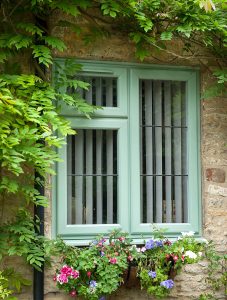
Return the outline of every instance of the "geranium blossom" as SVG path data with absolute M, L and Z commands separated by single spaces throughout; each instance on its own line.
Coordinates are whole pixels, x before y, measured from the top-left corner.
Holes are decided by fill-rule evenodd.
M 60 273 L 62 274 L 58 274 L 57 276 L 57 280 L 60 284 L 67 283 L 68 283 L 68 278 L 66 274 Z
M 117 263 L 117 259 L 115 258 L 110 258 L 109 261 L 111 264 L 116 264 Z
M 66 265 L 65 265 L 61 268 L 60 272 L 63 274 L 67 274 L 65 275 L 70 276 L 72 272 L 73 269 L 70 267 Z
M 79 271 L 75 270 L 72 270 L 71 275 L 72 277 L 76 279 L 77 278 L 79 277 Z

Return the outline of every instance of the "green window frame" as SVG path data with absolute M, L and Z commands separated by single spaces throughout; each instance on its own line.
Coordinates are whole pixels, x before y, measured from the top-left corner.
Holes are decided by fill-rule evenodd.
M 118 107 L 105 107 L 101 110 L 97 111 L 91 120 L 86 119 L 79 116 L 67 108 L 64 108 L 62 113 L 71 123 L 73 128 L 80 129 L 114 129 L 118 130 L 118 188 L 118 224 L 67 224 L 67 145 L 59 150 L 59 155 L 63 159 L 64 163 L 58 163 L 56 167 L 57 175 L 53 184 L 53 233 L 55 236 L 59 234 L 71 244 L 86 244 L 99 233 L 106 233 L 115 228 L 119 228 L 130 233 L 136 243 L 140 241 L 142 235 L 145 238 L 151 235 L 152 227 L 150 223 L 142 223 L 140 214 L 141 208 L 140 193 L 140 135 L 139 80 L 185 81 L 186 90 L 186 99 L 188 124 L 187 133 L 188 188 L 188 213 L 187 222 L 183 223 L 155 223 L 156 227 L 167 229 L 166 233 L 170 238 L 178 236 L 183 231 L 194 231 L 197 236 L 201 236 L 201 205 L 200 182 L 200 116 L 199 93 L 199 71 L 195 68 L 161 66 L 140 64 L 134 64 L 107 62 L 79 61 L 83 66 L 83 71 L 85 75 L 93 76 L 116 77 L 118 85 L 117 93 L 118 101 Z M 59 63 L 63 63 L 65 59 L 55 59 Z

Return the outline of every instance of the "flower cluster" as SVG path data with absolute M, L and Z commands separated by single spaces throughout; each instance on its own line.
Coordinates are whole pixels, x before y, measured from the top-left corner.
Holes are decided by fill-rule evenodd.
M 160 283 L 160 286 L 162 286 L 166 288 L 166 289 L 170 289 L 173 288 L 174 284 L 173 280 L 171 279 L 167 280 L 165 280 Z
M 134 259 L 134 253 L 136 253 L 136 249 L 130 249 L 130 244 L 131 240 L 126 236 L 128 234 L 117 231 L 113 231 L 110 235 L 108 239 L 103 237 L 99 237 L 95 240 L 93 240 L 89 247 L 85 247 L 81 248 L 61 245 L 61 249 L 66 248 L 62 252 L 62 258 L 65 264 L 57 272 L 54 279 L 57 283 L 57 287 L 63 290 L 72 297 L 80 297 L 91 300 L 95 299 L 99 299 L 106 294 L 110 294 L 118 288 L 123 281 L 123 273 L 128 267 L 128 262 Z
M 137 259 L 139 268 L 138 271 L 138 275 L 140 279 L 141 286 L 147 290 L 148 294 L 151 294 L 159 298 L 166 297 L 174 286 L 174 279 L 176 272 L 180 270 L 182 266 L 188 263 L 194 263 L 201 257 L 202 253 L 203 245 L 197 241 L 193 236 L 195 232 L 184 232 L 177 240 L 172 242 L 165 238 L 164 236 L 158 239 L 150 239 L 145 242 L 145 245 L 137 249 Z
M 201 257 L 203 249 L 203 245 L 195 240 L 193 236 L 193 232 L 183 233 L 177 240 L 172 242 L 164 237 L 149 239 L 140 247 L 132 246 L 129 239 L 126 234 L 119 231 L 113 231 L 108 238 L 100 237 L 93 241 L 89 247 L 78 248 L 65 245 L 65 249 L 62 253 L 65 264 L 57 272 L 54 278 L 59 289 L 63 289 L 72 297 L 80 296 L 86 299 L 100 299 L 104 296 L 110 294 L 118 288 L 123 282 L 123 275 L 129 264 L 133 263 L 138 265 L 138 277 L 143 288 L 146 288 L 148 293 L 158 297 L 166 297 L 174 286 L 174 277 L 184 264 L 191 263 L 198 261 Z
M 55 274 L 54 280 L 58 282 L 59 282 L 59 284 L 69 283 L 68 282 L 69 278 L 73 279 L 77 279 L 79 276 L 79 271 L 75 270 L 72 267 L 65 265 L 60 269 L 60 274 L 59 272 L 56 276 Z
M 147 241 L 145 245 L 146 250 L 155 249 L 153 248 L 159 247 L 163 247 L 163 241 L 161 240 L 156 240 L 156 241 L 152 239 L 151 239 Z

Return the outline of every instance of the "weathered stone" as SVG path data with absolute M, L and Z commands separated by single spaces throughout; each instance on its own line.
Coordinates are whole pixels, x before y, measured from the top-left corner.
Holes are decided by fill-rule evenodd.
M 209 182 L 210 181 L 221 183 L 224 183 L 225 181 L 225 171 L 221 169 L 217 168 L 209 168 L 207 169 L 206 170 L 206 178 Z
M 219 195 L 225 197 L 227 196 L 227 188 L 225 187 L 213 185 L 209 185 L 208 189 L 208 193 L 209 193 L 213 195 Z

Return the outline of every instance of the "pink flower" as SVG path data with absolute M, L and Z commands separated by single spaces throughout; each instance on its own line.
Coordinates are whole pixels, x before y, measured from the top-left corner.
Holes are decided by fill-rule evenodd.
M 60 284 L 67 283 L 68 283 L 68 278 L 66 274 L 60 273 L 62 274 L 58 274 L 57 276 L 57 280 Z
M 128 261 L 132 261 L 133 259 L 133 258 L 130 254 L 127 258 Z
M 63 274 L 67 274 L 65 275 L 70 276 L 73 270 L 72 268 L 66 265 L 65 265 L 61 268 L 60 272 Z
M 141 250 L 141 252 L 145 252 L 147 250 L 146 247 L 142 247 Z
M 71 297 L 75 297 L 77 293 L 76 294 L 76 290 L 71 290 L 73 291 L 69 291 L 71 292 L 69 293 Z
M 57 276 L 55 275 L 54 274 L 53 281 L 57 281 Z
M 120 236 L 119 241 L 123 242 L 125 239 L 125 237 L 121 237 Z
M 117 263 L 117 259 L 115 258 L 110 258 L 109 261 L 111 264 L 116 264 Z
M 71 273 L 71 276 L 76 279 L 77 278 L 79 277 L 79 271 L 75 270 L 74 269 Z
M 176 254 L 174 257 L 173 255 L 173 260 L 176 262 L 178 260 L 178 256 Z

